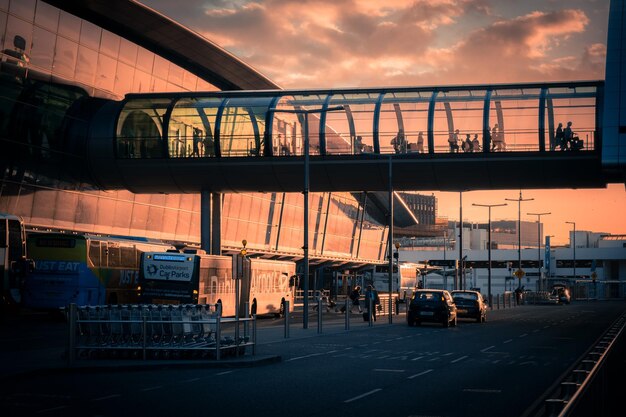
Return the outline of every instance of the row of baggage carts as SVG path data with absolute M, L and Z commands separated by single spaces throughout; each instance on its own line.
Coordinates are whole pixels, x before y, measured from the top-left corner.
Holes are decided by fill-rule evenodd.
M 238 319 L 221 317 L 219 305 L 130 305 L 70 306 L 67 311 L 70 328 L 70 357 L 81 359 L 92 358 L 167 359 L 219 359 L 225 357 L 245 354 L 246 346 L 252 346 L 254 351 L 256 324 L 256 317 Z

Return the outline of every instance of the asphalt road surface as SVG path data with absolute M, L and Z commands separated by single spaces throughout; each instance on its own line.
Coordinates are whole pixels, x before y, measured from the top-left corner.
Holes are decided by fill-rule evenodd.
M 372 328 L 360 327 L 344 332 L 318 335 L 313 329 L 310 337 L 260 341 L 257 355 L 280 354 L 281 362 L 256 367 L 225 369 L 156 368 L 145 370 L 122 370 L 33 374 L 28 377 L 2 382 L 0 401 L 3 416 L 322 416 L 477 416 L 486 417 L 521 416 L 594 342 L 626 308 L 625 302 L 578 302 L 564 306 L 525 306 L 491 313 L 484 324 L 462 319 L 457 327 L 446 328 L 431 323 L 409 328 L 399 315 L 390 326 L 383 317 Z M 272 321 L 261 325 L 271 327 Z

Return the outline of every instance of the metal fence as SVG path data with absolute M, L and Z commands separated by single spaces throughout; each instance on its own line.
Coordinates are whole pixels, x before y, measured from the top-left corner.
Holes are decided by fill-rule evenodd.
M 223 318 L 218 305 L 125 305 L 79 306 L 72 304 L 67 311 L 69 327 L 68 336 L 68 365 L 72 365 L 78 359 L 116 358 L 141 359 L 220 359 L 226 356 L 245 355 L 246 347 L 250 345 L 253 356 L 255 354 L 256 338 L 256 316 L 243 318 Z

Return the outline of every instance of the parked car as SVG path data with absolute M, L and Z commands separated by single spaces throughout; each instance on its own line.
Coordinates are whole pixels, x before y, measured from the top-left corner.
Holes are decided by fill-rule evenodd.
M 451 295 L 448 291 L 436 289 L 418 289 L 413 294 L 410 301 L 407 312 L 407 321 L 409 326 L 419 325 L 423 322 L 429 322 L 440 323 L 445 327 L 456 326 L 457 322 L 457 308 Z
M 480 292 L 471 290 L 455 290 L 450 292 L 457 307 L 457 318 L 470 318 L 474 319 L 478 322 L 481 323 L 486 321 L 487 309 L 487 305 L 485 302 L 483 297 Z
M 549 297 L 552 302 L 559 304 L 570 304 L 571 300 L 570 289 L 563 285 L 554 285 L 551 292 Z

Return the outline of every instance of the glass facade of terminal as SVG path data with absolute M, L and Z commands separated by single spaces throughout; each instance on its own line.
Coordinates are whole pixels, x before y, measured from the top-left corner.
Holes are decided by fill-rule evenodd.
M 21 215 L 30 227 L 107 234 L 137 236 L 194 243 L 200 242 L 200 197 L 192 194 L 134 194 L 127 191 L 99 191 L 94 184 L 59 180 L 77 162 L 77 155 L 67 151 L 86 145 L 67 143 L 67 118 L 79 118 L 81 99 L 87 97 L 121 100 L 128 93 L 178 92 L 217 91 L 215 86 L 158 55 L 120 36 L 38 0 L 0 0 L 0 45 L 2 52 L 0 75 L 0 166 L 2 178 L 0 185 L 0 211 Z M 274 104 L 279 108 L 292 105 L 289 99 L 260 98 L 253 101 L 232 99 L 225 103 L 219 98 L 168 100 L 132 101 L 124 108 L 116 150 L 121 157 L 176 157 L 224 155 L 231 156 L 258 154 L 262 147 L 267 109 Z M 281 193 L 225 194 L 222 215 L 222 246 L 238 247 L 245 238 L 250 249 L 301 255 L 303 230 L 302 195 Z M 310 200 L 310 256 L 351 257 L 373 260 L 382 260 L 386 241 L 386 228 L 372 220 L 363 208 L 359 193 L 312 193 Z M 297 140 L 299 119 L 297 115 L 284 114 L 272 120 L 275 140 L 281 135 L 293 142 L 294 152 L 298 152 Z M 155 120 L 167 114 L 169 118 L 166 135 Z M 212 137 L 221 137 L 220 147 L 205 146 Z M 332 152 L 348 152 L 342 144 Z M 362 106 L 355 102 L 353 108 L 355 115 Z M 326 98 L 315 98 L 315 106 Z M 167 147 L 160 141 L 167 136 Z M 215 124 L 219 120 L 219 132 L 215 131 Z M 340 131 L 328 134 L 340 136 Z

